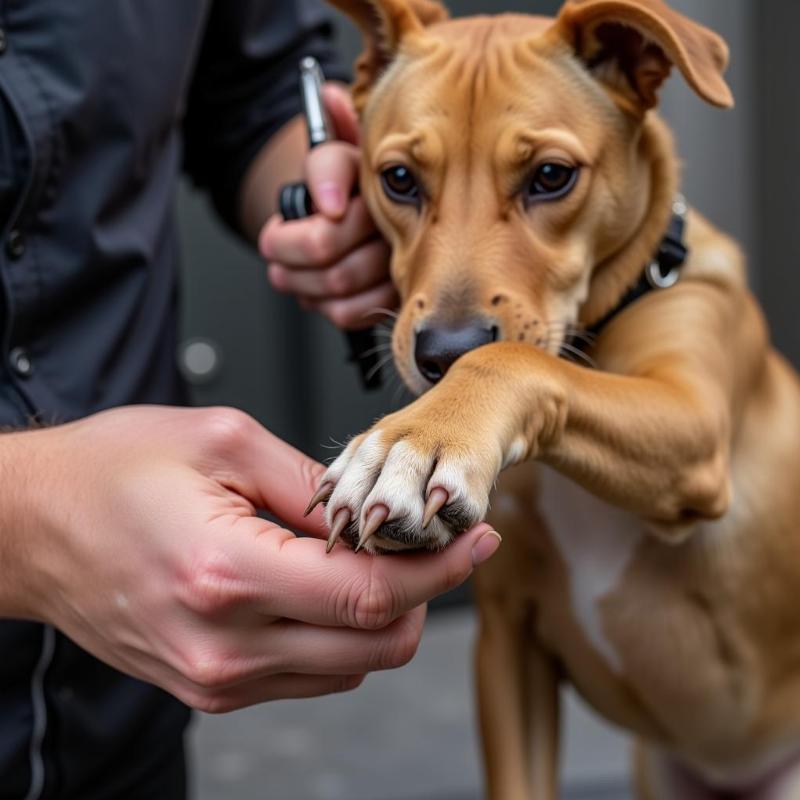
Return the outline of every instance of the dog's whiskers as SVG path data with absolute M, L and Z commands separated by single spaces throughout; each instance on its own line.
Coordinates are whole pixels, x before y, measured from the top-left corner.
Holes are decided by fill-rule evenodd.
M 344 443 L 340 442 L 331 436 L 330 438 L 331 444 L 325 443 L 321 443 L 320 447 L 324 449 L 336 449 L 343 450 L 346 446 Z
M 407 388 L 405 384 L 402 380 L 399 375 L 396 375 L 397 385 L 393 393 L 391 404 L 393 409 L 397 409 L 400 407 L 401 401 L 403 406 L 408 404 L 407 402 L 403 402 L 403 396 L 404 392 L 408 394 Z M 409 402 L 412 398 L 409 394 L 409 396 L 407 399 Z
M 384 367 L 393 360 L 393 355 L 390 349 L 389 352 L 373 366 L 365 376 L 365 380 L 368 382 Z
M 569 338 L 581 341 L 588 345 L 592 345 L 596 342 L 597 336 L 586 331 L 577 328 L 573 329 L 568 328 L 564 331 Z
M 406 405 L 414 399 L 413 395 L 409 391 L 398 370 L 394 361 L 392 359 L 391 366 L 390 386 L 393 390 L 390 407 L 394 411 Z
M 591 333 L 583 328 L 568 321 L 556 321 L 548 324 L 548 333 L 560 333 L 566 338 L 577 339 L 584 342 L 588 345 L 594 344 L 597 338 L 596 334 Z
M 559 357 L 568 357 L 571 359 L 578 359 L 583 362 L 588 366 L 592 368 L 597 368 L 596 362 L 593 359 L 580 349 L 566 342 L 561 342 L 559 349 Z
M 373 332 L 376 338 L 390 339 L 393 337 L 396 320 L 393 319 L 388 321 L 384 321 L 377 323 L 373 329 Z
M 361 354 L 363 358 L 380 353 L 391 352 L 391 344 L 387 342 L 383 342 L 385 343 L 380 343 Z
M 553 353 L 553 331 L 548 329 L 543 339 L 538 340 L 537 344 L 548 353 Z
M 399 313 L 395 311 L 381 307 L 376 307 L 365 312 L 364 316 L 379 315 L 388 317 L 393 320 L 397 320 L 399 317 Z

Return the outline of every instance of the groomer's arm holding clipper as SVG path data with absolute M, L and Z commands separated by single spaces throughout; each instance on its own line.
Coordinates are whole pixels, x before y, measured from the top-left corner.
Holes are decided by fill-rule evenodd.
M 301 159 L 275 157 L 276 149 L 289 153 L 292 148 L 304 147 L 305 135 L 299 136 L 296 126 L 304 131 L 305 124 L 301 119 L 291 124 L 252 165 L 244 181 L 242 196 L 242 224 L 250 236 L 258 237 L 260 251 L 268 263 L 269 280 L 276 290 L 296 295 L 304 309 L 317 311 L 343 330 L 367 329 L 385 316 L 375 309 L 395 307 L 397 299 L 388 274 L 389 249 L 374 224 L 363 200 L 356 192 L 359 171 L 358 122 L 347 90 L 343 86 L 328 83 L 323 90 L 324 102 L 336 139 L 311 149 L 304 160 L 304 175 L 293 172 L 287 167 Z M 282 186 L 302 179 L 309 188 L 316 213 L 305 219 L 286 222 L 276 211 L 275 203 Z

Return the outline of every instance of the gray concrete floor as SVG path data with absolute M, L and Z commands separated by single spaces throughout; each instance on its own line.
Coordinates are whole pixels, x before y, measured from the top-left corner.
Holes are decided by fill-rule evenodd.
M 371 675 L 358 691 L 344 695 L 304 701 L 282 701 L 220 717 L 200 716 L 194 732 L 195 800 L 479 800 L 481 785 L 471 688 L 474 621 L 471 609 L 441 611 L 429 618 L 423 643 L 415 660 L 402 670 Z M 573 800 L 628 800 L 628 741 L 594 717 L 572 694 L 567 692 L 563 773 L 564 797 Z

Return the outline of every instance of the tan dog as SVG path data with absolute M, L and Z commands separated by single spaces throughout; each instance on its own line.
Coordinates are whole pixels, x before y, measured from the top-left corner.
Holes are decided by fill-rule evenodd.
M 722 107 L 733 101 L 724 81 L 727 47 L 717 36 L 654 0 L 581 0 L 567 3 L 557 19 L 510 15 L 450 21 L 441 5 L 423 0 L 334 0 L 360 24 L 368 43 L 353 92 L 364 123 L 362 191 L 394 251 L 392 271 L 404 303 L 392 338 L 397 367 L 419 399 L 353 440 L 329 470 L 321 490 L 334 532 L 372 552 L 446 545 L 453 535 L 483 518 L 501 469 L 528 462 L 504 474 L 489 518 L 506 537 L 499 555 L 476 576 L 482 626 L 476 661 L 489 793 L 496 800 L 557 797 L 558 681 L 565 675 L 598 711 L 638 738 L 637 781 L 641 798 L 683 800 L 714 797 L 783 800 L 800 798 L 800 382 L 771 348 L 761 315 L 745 284 L 743 260 L 735 244 L 693 211 L 685 222 L 689 254 L 679 283 L 617 308 L 657 251 L 670 222 L 678 179 L 671 137 L 652 109 L 673 64 L 702 98 Z M 588 328 L 616 309 L 588 351 L 596 370 L 560 358 L 575 328 Z

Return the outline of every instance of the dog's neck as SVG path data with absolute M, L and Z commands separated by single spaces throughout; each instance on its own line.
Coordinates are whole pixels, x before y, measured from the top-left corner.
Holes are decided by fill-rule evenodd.
M 678 175 L 672 137 L 664 123 L 656 115 L 652 115 L 643 126 L 641 146 L 648 155 L 651 171 L 649 203 L 643 221 L 623 246 L 597 266 L 592 277 L 589 296 L 580 313 L 580 323 L 589 329 L 617 306 L 627 292 L 639 279 L 645 266 L 652 260 L 666 232 L 670 222 L 674 197 L 678 186 Z

